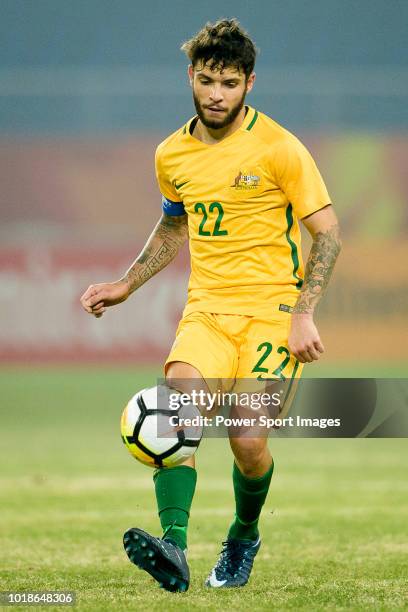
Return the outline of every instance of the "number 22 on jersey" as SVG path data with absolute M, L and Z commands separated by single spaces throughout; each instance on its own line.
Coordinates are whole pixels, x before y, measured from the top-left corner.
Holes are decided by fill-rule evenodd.
M 208 207 L 202 202 L 195 203 L 194 211 L 202 216 L 201 222 L 200 222 L 198 234 L 201 236 L 221 236 L 228 235 L 228 231 L 225 229 L 221 229 L 222 219 L 223 221 L 224 211 L 222 205 L 218 202 L 212 202 Z

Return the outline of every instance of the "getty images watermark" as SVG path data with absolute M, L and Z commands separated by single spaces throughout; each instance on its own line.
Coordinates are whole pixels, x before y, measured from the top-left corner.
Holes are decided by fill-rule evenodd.
M 345 438 L 364 437 L 408 437 L 408 379 L 338 378 L 276 380 L 266 379 L 262 375 L 255 379 L 208 379 L 204 388 L 202 379 L 182 379 L 167 381 L 160 379 L 158 386 L 157 404 L 160 414 L 157 423 L 159 437 L 171 437 L 182 429 L 186 430 L 186 437 L 199 429 L 209 437 L 226 437 L 231 435 L 266 436 L 270 435 L 288 437 L 341 437 Z
M 245 407 L 254 410 L 259 410 L 263 407 L 280 407 L 283 392 L 283 388 L 274 393 L 227 392 L 218 391 L 213 393 L 202 390 L 193 389 L 190 393 L 185 393 L 173 392 L 169 394 L 169 407 L 176 410 L 180 405 L 184 406 L 193 405 L 199 408 L 204 408 L 209 411 L 219 406 L 232 406 L 232 405 Z
M 197 414 L 193 416 L 178 414 L 169 417 L 168 424 L 173 427 L 260 427 L 268 429 L 286 427 L 317 427 L 321 428 L 341 426 L 341 418 L 306 418 L 299 415 L 282 417 L 277 416 L 281 412 L 282 400 L 285 390 L 281 389 L 273 393 L 235 392 L 222 392 L 218 391 L 213 393 L 202 390 L 193 389 L 190 393 L 181 393 L 175 392 L 169 394 L 169 408 L 175 410 L 181 407 L 194 406 L 202 411 L 206 410 L 210 412 L 220 408 L 233 407 L 238 414 L 233 415 L 217 414 L 210 416 L 203 414 Z M 250 416 L 252 411 L 257 416 Z

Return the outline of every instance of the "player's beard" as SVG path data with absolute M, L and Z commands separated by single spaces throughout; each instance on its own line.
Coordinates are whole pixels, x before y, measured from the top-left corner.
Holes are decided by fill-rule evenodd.
M 193 89 L 193 97 L 194 103 L 198 117 L 205 127 L 216 130 L 224 128 L 232 123 L 236 118 L 239 114 L 243 107 L 246 95 L 246 91 L 244 91 L 242 96 L 240 100 L 226 115 L 223 120 L 208 119 L 205 115 L 205 110 L 202 106 L 197 97 Z

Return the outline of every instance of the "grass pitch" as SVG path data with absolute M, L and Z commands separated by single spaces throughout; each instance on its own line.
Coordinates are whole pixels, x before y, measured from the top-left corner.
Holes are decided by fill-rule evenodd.
M 204 440 L 198 454 L 199 483 L 193 506 L 189 534 L 189 561 L 193 578 L 188 593 L 172 595 L 159 589 L 152 579 L 129 563 L 122 547 L 122 533 L 133 525 L 159 534 L 150 469 L 138 464 L 125 450 L 119 434 L 119 417 L 128 399 L 137 389 L 155 382 L 154 370 L 84 369 L 0 370 L 1 400 L 0 489 L 1 503 L 0 591 L 73 590 L 77 595 L 78 610 L 278 610 L 404 609 L 407 604 L 407 560 L 406 519 L 408 508 L 407 441 L 399 439 L 315 440 L 271 440 L 276 466 L 271 489 L 261 520 L 263 542 L 249 585 L 239 590 L 211 591 L 202 584 L 215 560 L 234 510 L 230 478 L 232 462 L 227 440 Z

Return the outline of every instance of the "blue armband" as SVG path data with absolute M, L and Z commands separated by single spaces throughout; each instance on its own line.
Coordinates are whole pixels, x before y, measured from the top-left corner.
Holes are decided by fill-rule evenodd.
M 162 196 L 162 207 L 164 213 L 170 216 L 179 216 L 185 214 L 185 211 L 183 202 L 174 202 Z

